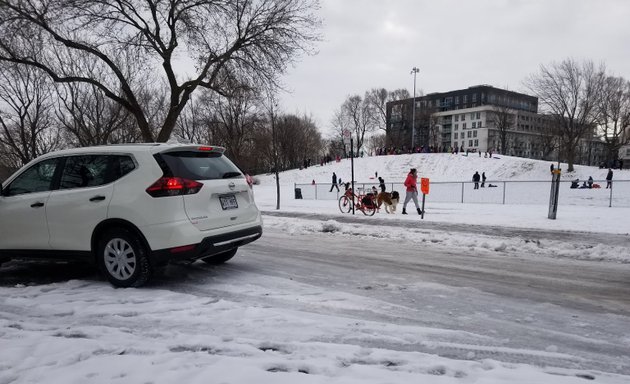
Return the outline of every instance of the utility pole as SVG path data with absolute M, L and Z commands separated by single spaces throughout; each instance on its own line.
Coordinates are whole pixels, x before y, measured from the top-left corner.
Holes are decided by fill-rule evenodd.
M 411 73 L 413 74 L 414 78 L 413 96 L 412 117 L 412 125 L 411 130 L 412 128 L 411 149 L 412 153 L 414 152 L 415 146 L 415 118 L 416 112 L 415 114 L 416 104 L 416 76 L 419 71 L 419 68 L 415 67 L 413 67 Z

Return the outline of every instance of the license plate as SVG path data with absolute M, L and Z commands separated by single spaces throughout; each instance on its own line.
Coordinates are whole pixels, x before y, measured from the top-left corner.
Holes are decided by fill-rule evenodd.
M 238 208 L 238 204 L 235 196 L 233 195 L 229 195 L 225 196 L 220 196 L 219 199 L 223 210 L 233 209 L 237 209 Z

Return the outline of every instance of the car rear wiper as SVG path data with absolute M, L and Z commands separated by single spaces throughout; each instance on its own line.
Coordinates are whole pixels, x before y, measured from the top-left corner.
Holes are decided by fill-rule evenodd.
M 239 172 L 227 172 L 222 175 L 222 177 L 223 179 L 236 177 L 241 176 L 241 173 Z

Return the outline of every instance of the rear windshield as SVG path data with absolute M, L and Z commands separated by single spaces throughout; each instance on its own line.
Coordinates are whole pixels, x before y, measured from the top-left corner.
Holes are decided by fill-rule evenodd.
M 179 177 L 194 180 L 206 180 L 236 178 L 244 178 L 244 176 L 234 164 L 221 153 L 210 152 L 177 151 L 179 152 L 172 152 L 162 153 L 155 155 L 156 159 L 167 177 Z

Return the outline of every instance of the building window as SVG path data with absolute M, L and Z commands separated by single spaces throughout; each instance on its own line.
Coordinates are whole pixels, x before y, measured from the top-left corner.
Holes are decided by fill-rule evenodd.
M 467 136 L 469 138 L 473 137 L 472 136 L 472 131 L 468 131 Z
M 461 114 L 461 120 L 464 121 L 465 121 L 465 118 L 466 114 Z
M 473 141 L 471 140 L 469 140 L 469 142 L 468 146 L 471 147 L 473 146 Z
M 473 120 L 475 119 L 475 113 L 470 113 L 470 119 Z
M 458 138 L 458 134 L 456 131 L 454 134 L 454 139 L 457 140 Z
M 477 147 L 478 145 L 478 140 L 474 140 L 474 146 Z
M 472 122 L 472 127 L 473 129 L 477 127 L 476 124 L 476 122 Z
M 476 102 L 477 100 L 477 95 L 475 92 L 472 96 L 472 102 Z
M 458 130 L 459 124 L 455 123 L 457 124 L 454 124 L 454 130 Z
M 463 102 L 464 104 L 467 103 L 467 95 L 463 95 Z
M 473 131 L 473 137 L 477 137 L 477 131 Z
M 459 121 L 459 115 L 455 114 L 457 115 L 454 115 L 454 121 L 457 121 L 455 122 Z
M 476 119 L 481 119 L 481 112 L 477 112 L 476 115 Z
M 462 129 L 466 129 L 466 127 L 467 123 L 462 123 Z
M 455 104 L 459 104 L 459 96 L 455 96 Z

